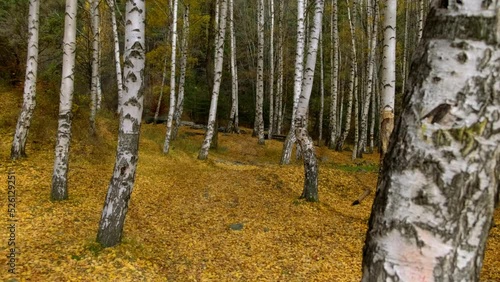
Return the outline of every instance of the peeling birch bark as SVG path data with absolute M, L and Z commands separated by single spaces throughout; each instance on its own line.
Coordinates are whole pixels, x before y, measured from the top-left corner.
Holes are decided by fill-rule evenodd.
M 67 183 L 67 175 L 69 164 L 69 150 L 71 138 L 72 112 L 71 113 L 74 88 L 74 77 L 76 46 L 76 30 L 77 0 L 66 0 L 65 25 L 63 43 L 63 57 L 62 76 L 60 92 L 60 100 L 57 137 L 55 151 L 54 168 L 53 172 L 51 198 L 54 200 L 64 200 L 68 198 Z
M 26 156 L 25 148 L 28 134 L 31 123 L 31 119 L 36 105 L 36 90 L 37 80 L 38 62 L 39 14 L 40 0 L 30 0 L 29 3 L 28 28 L 28 41 L 26 69 L 23 97 L 23 104 L 18 118 L 10 155 L 11 159 L 15 160 Z
M 106 247 L 111 247 L 121 242 L 124 224 L 128 208 L 129 201 L 134 187 L 138 158 L 139 139 L 143 107 L 145 55 L 145 18 L 146 8 L 144 0 L 131 0 L 126 2 L 126 12 L 124 66 L 123 103 L 120 118 L 117 152 L 113 171 L 101 216 L 97 237 L 97 242 Z
M 404 108 L 395 128 L 384 161 L 370 220 L 364 250 L 362 281 L 479 281 L 487 236 L 491 227 L 495 203 L 499 185 L 498 172 L 500 168 L 500 53 L 497 40 L 499 12 L 496 2 L 478 1 L 465 1 L 448 9 L 441 7 L 441 1 L 435 1 L 428 15 L 422 38 L 414 57 L 408 80 L 408 90 L 403 102 Z

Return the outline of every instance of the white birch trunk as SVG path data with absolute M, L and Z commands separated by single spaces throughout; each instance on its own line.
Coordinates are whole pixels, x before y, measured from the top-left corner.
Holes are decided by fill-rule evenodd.
M 90 132 L 92 136 L 96 134 L 95 122 L 97 110 L 98 110 L 100 106 L 98 90 L 100 85 L 99 82 L 100 78 L 99 71 L 99 42 L 100 38 L 99 29 L 99 24 L 100 20 L 99 13 L 99 0 L 90 0 L 90 14 L 91 20 L 92 40 L 92 56 L 91 67 L 92 71 L 91 80 L 91 102 L 90 125 Z
M 167 154 L 169 153 L 171 138 L 172 140 L 172 134 L 173 118 L 176 107 L 176 64 L 177 30 L 177 16 L 178 0 L 174 0 L 173 3 L 172 17 L 171 52 L 170 77 L 170 97 L 169 110 L 167 118 L 166 131 L 166 135 L 163 149 L 163 153 Z
M 405 20 L 404 41 L 403 53 L 402 66 L 402 74 L 401 72 L 402 78 L 402 90 L 401 92 L 404 96 L 406 85 L 407 63 L 408 49 L 408 35 L 409 15 L 409 9 L 408 0 L 404 0 L 405 6 Z
M 394 127 L 394 115 L 395 93 L 396 74 L 395 70 L 396 62 L 396 27 L 397 5 L 397 0 L 387 0 L 384 9 L 384 46 L 383 51 L 382 74 L 381 112 L 381 137 L 381 154 L 382 156 L 387 152 L 389 139 Z
M 27 138 L 33 114 L 36 104 L 36 88 L 37 82 L 38 60 L 39 18 L 39 14 L 40 0 L 30 0 L 29 3 L 28 28 L 28 45 L 27 52 L 26 71 L 23 96 L 23 103 L 22 108 L 17 120 L 16 129 L 11 149 L 11 159 L 15 160 L 26 156 L 25 150 Z
M 318 146 L 322 146 L 323 136 L 323 126 L 324 104 L 324 95 L 325 91 L 324 86 L 324 70 L 323 49 L 323 37 L 320 33 L 319 49 L 320 63 L 320 103 L 319 124 L 319 131 L 318 142 Z
M 264 129 L 263 107 L 264 97 L 264 0 L 258 0 L 258 29 L 257 27 L 258 43 L 257 68 L 256 107 L 255 127 L 257 130 L 258 144 L 263 145 L 265 144 Z
M 107 0 L 108 5 L 110 9 L 112 22 L 113 37 L 114 49 L 114 54 L 116 74 L 117 89 L 118 95 L 118 100 L 117 113 L 119 114 L 121 110 L 123 93 L 123 84 L 122 69 L 120 56 L 120 50 L 118 30 L 117 21 L 116 22 L 115 0 Z
M 356 80 L 356 63 L 355 65 L 356 57 L 356 52 L 354 31 L 353 29 L 349 5 L 348 6 L 348 14 L 351 32 L 351 44 L 352 46 L 351 51 L 352 55 L 351 62 L 350 78 L 349 85 L 346 114 L 346 124 L 343 132 L 337 143 L 336 151 L 342 151 L 343 147 L 349 133 L 351 125 L 351 121 L 353 106 L 353 98 L 355 94 Z M 357 140 L 357 138 L 354 139 Z
M 359 99 L 358 86 L 357 59 L 356 36 L 355 28 L 356 12 L 356 1 L 358 0 L 353 0 L 352 9 L 352 16 L 351 14 L 351 10 L 349 6 L 349 0 L 347 0 L 348 18 L 350 27 L 351 35 L 351 42 L 352 46 L 351 53 L 352 51 L 351 66 L 351 79 L 353 82 L 353 86 L 351 90 L 354 101 L 354 118 L 355 124 L 354 129 L 355 133 L 353 147 L 352 159 L 356 159 L 357 150 L 359 135 Z
M 368 5 L 368 9 L 373 9 L 373 15 L 372 24 L 370 27 L 370 34 L 368 62 L 367 75 L 366 95 L 362 110 L 360 131 L 362 135 L 360 139 L 359 138 L 357 157 L 362 157 L 362 155 L 366 150 L 367 133 L 368 125 L 368 118 L 370 106 L 372 101 L 373 89 L 373 81 L 375 61 L 375 54 L 377 45 L 378 23 L 378 1 L 375 1 L 373 7 Z M 369 17 L 371 17 L 372 13 L 368 13 Z
M 331 46 L 330 51 L 331 73 L 331 79 L 330 83 L 331 92 L 329 124 L 330 131 L 329 142 L 329 149 L 334 149 L 337 142 L 338 134 L 337 116 L 338 96 L 338 87 L 339 65 L 339 45 L 338 22 L 338 4 L 337 0 L 332 0 L 331 5 L 332 5 L 331 12 L 331 28 L 330 32 Z
M 233 0 L 228 0 L 229 16 L 229 22 L 230 44 L 230 61 L 232 81 L 232 103 L 230 113 L 229 122 L 227 128 L 227 132 L 234 132 L 239 133 L 239 115 L 238 110 L 239 106 L 238 97 L 238 76 L 236 58 L 236 41 L 234 31 L 234 17 Z
M 162 79 L 161 83 L 160 92 L 155 113 L 154 118 L 153 124 L 157 124 L 157 121 L 159 116 L 162 100 L 163 102 L 163 93 L 167 76 L 167 72 L 168 54 L 165 54 L 164 58 L 163 67 Z M 170 22 L 168 29 L 166 33 L 165 40 L 167 41 L 170 37 L 172 33 L 173 23 L 172 24 L 173 16 L 173 0 L 169 0 L 168 4 L 169 12 L 169 24 Z
M 403 102 L 404 108 L 397 124 L 384 160 L 365 244 L 363 264 L 363 281 L 479 281 L 487 237 L 491 227 L 496 198 L 499 192 L 500 148 L 500 120 L 499 76 L 500 60 L 498 19 L 500 15 L 497 2 L 465 1 L 460 5 L 446 9 L 436 0 L 427 18 L 425 31 L 414 58 L 408 80 L 408 90 Z
M 272 135 L 274 131 L 275 126 L 274 121 L 274 72 L 274 19 L 275 15 L 274 6 L 274 0 L 269 0 L 270 12 L 270 27 L 269 60 L 269 101 L 269 117 L 268 138 L 272 140 Z
M 309 33 L 307 57 L 301 92 L 297 108 L 295 124 L 296 124 L 295 133 L 299 147 L 301 147 L 303 156 L 305 175 L 304 188 L 301 197 L 309 201 L 318 201 L 318 165 L 315 155 L 313 141 L 309 136 L 306 124 L 306 116 L 308 111 L 310 98 L 312 90 L 314 78 L 314 74 L 322 26 L 322 19 L 324 7 L 324 0 L 314 0 L 315 4 L 313 26 Z
M 296 113 L 300 95 L 302 91 L 302 80 L 304 71 L 304 67 L 303 63 L 304 59 L 305 37 L 305 19 L 304 0 L 297 0 L 297 40 L 296 51 L 295 64 L 294 87 L 293 105 L 292 114 L 292 118 L 289 132 L 283 146 L 282 155 L 280 163 L 283 164 L 289 164 L 292 152 L 292 147 L 296 140 L 295 133 L 295 127 Z
M 162 80 L 160 90 L 160 95 L 159 95 L 156 109 L 154 117 L 154 123 L 155 125 L 158 119 L 162 101 L 163 101 L 163 92 L 167 75 L 167 69 L 168 55 L 165 55 L 163 65 L 163 69 Z
M 418 36 L 417 41 L 420 41 L 422 37 L 424 25 L 424 14 L 425 8 L 424 10 L 425 5 L 424 4 L 425 0 L 418 0 L 419 5 L 418 22 Z
M 189 12 L 190 7 L 189 4 L 185 4 L 185 7 L 183 19 L 183 26 L 181 52 L 180 73 L 177 102 L 176 107 L 174 114 L 174 122 L 172 135 L 172 139 L 176 139 L 178 131 L 181 121 L 183 110 L 184 100 L 185 84 L 188 50 L 189 26 Z
M 373 87 L 372 89 L 371 104 L 370 122 L 369 139 L 369 152 L 372 153 L 374 152 L 375 142 L 375 131 L 376 117 L 376 113 L 378 113 L 378 102 L 377 104 L 378 99 L 377 98 L 379 94 L 379 87 Z M 373 85 L 377 85 L 378 80 L 376 75 L 374 75 L 373 80 Z
M 278 72 L 277 76 L 276 91 L 275 114 L 274 116 L 276 128 L 275 133 L 280 135 L 282 131 L 283 111 L 283 100 L 284 66 L 284 29 L 283 25 L 284 17 L 284 1 L 279 1 L 279 14 L 278 31 L 279 33 L 277 46 L 278 52 L 277 64 L 278 64 L 277 70 Z
M 67 175 L 69 163 L 69 149 L 71 137 L 72 113 L 71 113 L 74 88 L 74 75 L 76 47 L 76 27 L 77 5 L 77 0 L 66 0 L 65 23 L 63 43 L 62 76 L 60 92 L 60 100 L 57 137 L 55 151 L 54 168 L 53 172 L 51 198 L 54 200 L 64 200 L 68 198 L 67 185 Z
M 145 0 L 129 0 L 126 5 L 125 45 L 124 60 L 124 98 L 120 117 L 120 121 L 117 152 L 113 174 L 109 183 L 108 190 L 99 225 L 97 241 L 106 248 L 120 243 L 122 237 L 124 224 L 130 198 L 134 187 L 136 171 L 138 162 L 138 151 L 141 120 L 143 108 L 145 54 Z
M 222 75 L 223 58 L 225 31 L 226 27 L 227 7 L 227 0 L 220 0 L 220 17 L 219 26 L 217 30 L 216 43 L 217 41 L 215 62 L 214 69 L 214 79 L 211 103 L 210 108 L 206 134 L 199 153 L 198 155 L 198 159 L 203 160 L 207 159 L 214 131 L 218 129 L 214 129 L 217 111 L 217 105 Z M 217 11 L 219 7 L 216 7 Z

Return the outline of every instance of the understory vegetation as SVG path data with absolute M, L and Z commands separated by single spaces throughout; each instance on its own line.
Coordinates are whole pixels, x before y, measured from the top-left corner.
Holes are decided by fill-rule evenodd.
M 161 154 L 166 128 L 162 125 L 143 124 L 139 151 L 140 156 L 136 182 L 127 216 L 123 242 L 115 247 L 103 249 L 95 240 L 101 212 L 114 162 L 117 134 L 117 118 L 111 113 L 101 112 L 98 116 L 96 137 L 89 136 L 88 109 L 75 107 L 69 169 L 69 201 L 50 202 L 50 190 L 57 123 L 57 104 L 40 91 L 27 145 L 28 158 L 10 162 L 9 154 L 17 116 L 22 100 L 22 89 L 2 89 L 0 93 L 3 102 L 0 106 L 0 173 L 2 177 L 0 209 L 7 227 L 7 176 L 9 171 L 16 173 L 17 219 L 16 247 L 20 250 L 16 267 L 17 276 L 7 273 L 7 231 L 2 232 L 0 264 L 0 276 L 5 281 L 11 278 L 35 281 L 360 281 L 362 250 L 377 178 L 379 154 L 366 154 L 363 159 L 351 161 L 351 152 L 333 152 L 324 147 L 316 147 L 319 161 L 319 203 L 309 203 L 298 199 L 303 187 L 303 166 L 300 160 L 286 166 L 278 165 L 283 143 L 269 139 L 264 146 L 259 146 L 248 128 L 240 135 L 219 133 L 219 147 L 212 150 L 208 161 L 198 161 L 196 157 L 203 138 L 204 131 L 182 127 L 169 155 Z M 499 215 L 497 210 L 495 225 L 491 230 L 482 272 L 482 281 L 500 281 L 500 263 L 497 252 L 500 246 Z M 350 203 L 368 188 L 372 189 L 371 195 L 356 207 Z

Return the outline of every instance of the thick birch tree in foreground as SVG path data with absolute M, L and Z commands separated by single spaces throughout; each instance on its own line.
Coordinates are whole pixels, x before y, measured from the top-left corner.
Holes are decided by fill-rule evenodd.
M 293 107 L 292 112 L 292 118 L 289 132 L 284 142 L 280 164 L 289 164 L 292 152 L 292 148 L 295 143 L 296 139 L 295 132 L 295 124 L 297 108 L 299 100 L 300 95 L 302 90 L 302 84 L 304 65 L 303 63 L 304 59 L 305 37 L 305 13 L 304 0 L 297 0 L 297 36 L 296 53 L 295 62 L 294 85 Z
M 25 150 L 27 138 L 33 114 L 36 104 L 36 89 L 38 65 L 38 54 L 39 14 L 40 0 L 30 0 L 29 3 L 28 28 L 28 41 L 26 69 L 23 97 L 23 104 L 18 119 L 11 149 L 11 159 L 15 160 L 26 156 Z
M 381 126 L 380 130 L 381 152 L 382 157 L 387 152 L 389 139 L 394 127 L 394 113 L 395 99 L 396 77 L 395 69 L 396 63 L 396 32 L 397 0 L 386 0 L 384 8 L 384 43 L 382 65 L 382 81 L 381 104 Z
M 170 142 L 172 138 L 172 129 L 174 114 L 176 107 L 176 58 L 177 36 L 177 16 L 178 0 L 173 0 L 173 7 L 172 13 L 173 17 L 172 20 L 171 37 L 171 52 L 170 75 L 170 97 L 169 110 L 167 118 L 166 131 L 166 135 L 163 149 L 163 153 L 168 154 L 170 147 Z
M 499 11 L 496 2 L 469 0 L 458 4 L 442 5 L 440 1 L 435 1 L 427 18 L 422 39 L 416 52 L 408 80 L 408 90 L 403 102 L 404 108 L 391 139 L 389 150 L 385 156 L 370 220 L 364 249 L 363 268 L 363 281 L 479 281 L 487 236 L 491 227 L 495 201 L 499 191 L 500 149 L 500 51 L 498 47 L 500 32 L 498 25 Z
M 145 0 L 128 0 L 126 4 L 124 70 L 124 92 L 122 109 L 120 115 L 120 121 L 117 152 L 113 174 L 110 181 L 107 194 L 102 213 L 97 236 L 97 241 L 105 247 L 113 246 L 121 242 L 124 223 L 128 208 L 128 204 L 133 190 L 138 159 L 139 134 L 143 109 L 144 73 L 145 59 Z
M 214 78 L 211 102 L 208 121 L 207 128 L 203 142 L 200 150 L 198 155 L 198 159 L 205 160 L 208 156 L 208 154 L 214 133 L 217 129 L 214 128 L 216 119 L 218 99 L 222 76 L 223 59 L 224 49 L 224 42 L 226 26 L 227 6 L 227 0 L 220 0 L 220 16 L 215 43 L 216 41 L 216 52 L 214 68 Z M 219 11 L 219 6 L 217 6 L 215 11 Z
M 314 17 L 312 29 L 309 33 L 308 45 L 306 62 L 302 85 L 302 90 L 300 94 L 295 119 L 295 134 L 298 144 L 301 148 L 304 164 L 305 175 L 304 188 L 301 197 L 309 201 L 318 201 L 318 165 L 315 155 L 313 142 L 308 133 L 306 124 L 307 114 L 314 78 L 314 73 L 322 27 L 322 21 L 324 6 L 324 0 L 314 0 Z
M 62 77 L 60 91 L 60 99 L 57 137 L 55 151 L 54 167 L 53 172 L 51 198 L 54 200 L 63 200 L 68 198 L 67 185 L 67 175 L 69 163 L 69 148 L 71 139 L 72 111 L 71 113 L 74 88 L 74 77 L 76 46 L 76 32 L 77 0 L 66 0 L 65 23 L 64 29 L 63 46 L 62 73 Z

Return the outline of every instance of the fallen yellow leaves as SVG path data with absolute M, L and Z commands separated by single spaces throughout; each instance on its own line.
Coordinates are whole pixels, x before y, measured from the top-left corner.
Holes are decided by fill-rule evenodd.
M 83 135 L 73 139 L 69 178 L 69 201 L 51 203 L 49 197 L 53 158 L 51 143 L 38 144 L 38 150 L 29 150 L 29 158 L 11 163 L 8 159 L 10 140 L 5 137 L 13 131 L 12 125 L 1 127 L 0 175 L 5 176 L 8 169 L 16 170 L 19 195 L 19 229 L 17 241 L 20 252 L 16 276 L 8 275 L 6 269 L 0 267 L 0 278 L 7 279 L 15 277 L 22 281 L 360 281 L 362 248 L 374 192 L 360 206 L 352 207 L 351 203 L 368 187 L 372 188 L 376 186 L 378 154 L 366 155 L 362 162 L 352 163 L 349 152 L 332 152 L 323 147 L 316 150 L 320 164 L 319 187 L 320 203 L 308 203 L 298 199 L 303 186 L 303 167 L 301 161 L 294 161 L 288 166 L 278 166 L 282 143 L 272 140 L 261 146 L 248 134 L 235 135 L 219 134 L 219 149 L 210 151 L 209 160 L 204 162 L 196 160 L 196 152 L 203 136 L 201 131 L 181 128 L 178 140 L 174 140 L 171 155 L 164 156 L 160 150 L 165 128 L 159 125 L 143 125 L 137 179 L 128 212 L 122 244 L 104 250 L 94 241 L 114 161 L 114 142 L 110 128 L 114 125 L 101 122 L 100 133 L 110 139 L 94 141 Z M 487 248 L 482 281 L 500 281 L 500 263 L 496 256 L 500 240 L 499 227 L 493 227 Z M 6 254 L 6 243 L 0 238 L 1 253 Z M 0 200 L 0 211 L 6 211 L 6 200 Z M 231 224 L 240 224 L 242 230 L 231 230 Z M 6 256 L 0 255 L 0 265 L 6 266 Z M 74 121 L 76 128 L 87 121 L 83 119 Z M 6 186 L 1 184 L 0 190 L 6 196 Z

